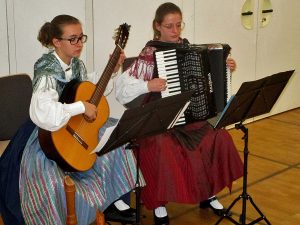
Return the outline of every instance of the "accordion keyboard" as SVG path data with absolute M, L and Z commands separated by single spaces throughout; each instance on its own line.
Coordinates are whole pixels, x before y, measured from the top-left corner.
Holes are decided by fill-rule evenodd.
M 155 53 L 156 57 L 156 61 L 159 78 L 165 79 L 167 82 L 167 86 L 166 90 L 161 92 L 162 99 L 163 98 L 181 93 L 180 81 L 179 76 L 178 64 L 177 62 L 176 49 L 172 49 L 172 50 L 161 51 Z M 176 125 L 181 125 L 186 123 L 184 113 L 175 124 Z
M 173 49 L 171 50 L 156 52 L 156 60 L 159 77 L 166 80 L 167 82 L 167 86 L 166 90 L 161 92 L 162 97 L 166 97 L 174 95 L 179 94 L 181 93 L 179 75 L 178 67 L 177 62 L 176 51 L 177 50 Z

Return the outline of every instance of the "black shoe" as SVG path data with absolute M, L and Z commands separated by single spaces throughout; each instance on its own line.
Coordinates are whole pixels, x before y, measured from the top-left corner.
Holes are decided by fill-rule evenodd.
M 214 197 L 212 198 L 211 198 L 202 202 L 200 202 L 199 207 L 203 209 L 206 208 L 210 208 L 213 212 L 215 215 L 219 216 L 219 217 L 224 215 L 225 214 L 227 210 L 226 208 L 218 209 L 213 207 L 210 203 L 215 200 L 218 200 L 216 199 L 218 198 Z M 229 212 L 228 211 L 227 216 L 231 216 L 231 212 Z
M 154 224 L 157 225 L 169 225 L 169 219 L 168 215 L 164 217 L 158 217 L 156 216 L 154 211 L 153 210 Z
M 136 210 L 135 209 L 130 207 L 129 209 L 124 210 L 120 210 L 113 204 L 111 204 L 104 212 L 105 216 L 107 214 L 112 214 L 116 215 L 116 214 L 122 217 L 133 218 L 135 218 L 136 214 Z

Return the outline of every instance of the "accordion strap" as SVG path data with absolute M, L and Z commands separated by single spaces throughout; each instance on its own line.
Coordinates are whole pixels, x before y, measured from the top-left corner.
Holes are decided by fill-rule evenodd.
M 189 41 L 188 40 L 184 38 L 183 40 L 182 38 L 180 43 L 164 42 L 157 40 L 152 40 L 148 42 L 147 42 L 146 46 L 154 47 L 160 50 L 162 50 L 174 48 L 183 48 L 183 47 L 188 45 L 189 43 Z

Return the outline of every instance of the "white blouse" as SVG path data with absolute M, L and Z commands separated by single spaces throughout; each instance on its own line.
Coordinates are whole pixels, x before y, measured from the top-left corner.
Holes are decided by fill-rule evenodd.
M 59 102 L 59 96 L 55 88 L 56 86 L 56 81 L 53 77 L 50 82 L 46 78 L 46 76 L 43 76 L 36 90 L 33 94 L 31 100 L 30 107 L 29 111 L 31 120 L 38 126 L 44 129 L 51 131 L 55 131 L 66 125 L 69 120 L 72 116 L 84 113 L 85 109 L 84 104 L 80 101 L 69 104 Z M 72 69 L 60 59 L 56 52 L 52 52 L 56 56 L 65 72 L 66 79 L 69 81 L 71 77 L 72 73 Z M 88 80 L 94 84 L 96 84 L 99 78 L 99 74 L 95 72 L 86 75 L 88 76 Z M 104 95 L 108 95 L 112 90 L 113 84 L 111 79 L 105 91 Z
M 141 95 L 149 92 L 147 85 L 148 81 L 144 81 L 143 79 L 138 79 L 134 77 L 129 75 L 129 70 L 127 70 L 119 76 L 116 81 L 115 88 L 115 94 L 117 99 L 121 104 L 125 104 L 131 101 L 137 97 Z

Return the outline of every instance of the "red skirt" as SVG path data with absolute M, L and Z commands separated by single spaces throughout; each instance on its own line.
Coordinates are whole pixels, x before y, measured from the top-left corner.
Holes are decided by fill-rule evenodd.
M 146 182 L 146 186 L 142 188 L 141 197 L 143 204 L 149 209 L 153 209 L 169 202 L 196 204 L 216 194 L 226 187 L 230 189 L 233 181 L 239 178 L 243 175 L 243 164 L 231 137 L 229 133 L 224 129 L 214 130 L 211 126 L 206 126 L 205 133 L 198 145 L 194 149 L 190 150 L 183 146 L 170 132 L 145 138 L 139 141 L 140 161 L 140 167 Z M 181 128 L 190 131 L 199 129 L 203 129 L 207 122 L 197 122 Z

